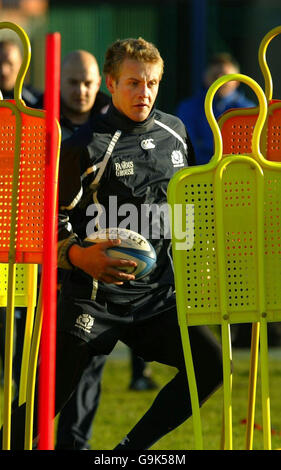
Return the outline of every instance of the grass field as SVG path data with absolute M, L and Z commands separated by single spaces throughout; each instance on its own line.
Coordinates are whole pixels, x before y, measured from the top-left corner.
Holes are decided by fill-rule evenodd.
M 108 359 L 104 374 L 101 401 L 95 421 L 91 443 L 91 448 L 103 450 L 112 449 L 121 440 L 147 409 L 158 391 L 146 392 L 134 392 L 128 390 L 128 384 L 130 379 L 128 358 L 125 353 L 123 358 L 113 356 Z M 247 405 L 249 354 L 249 350 L 233 350 L 234 369 L 233 378 L 233 448 L 242 451 L 245 447 L 245 431 L 246 427 L 243 421 L 246 417 L 247 411 Z M 281 349 L 273 348 L 270 351 L 270 377 L 272 432 L 272 449 L 281 448 L 281 401 L 280 397 L 281 381 Z M 222 390 L 218 390 L 202 408 L 202 420 L 204 439 L 204 448 L 210 450 L 220 449 L 220 445 L 222 422 Z M 156 443 L 152 448 L 156 450 L 189 450 L 194 449 L 192 421 L 191 419 Z M 256 415 L 255 419 L 256 427 L 254 434 L 254 449 L 263 449 L 262 420 L 260 398 L 260 383 L 258 379 Z M 174 369 L 152 362 L 151 367 L 153 374 L 158 383 L 164 385 L 175 373 Z
M 103 379 L 101 401 L 94 423 L 90 449 L 97 450 L 110 450 L 114 448 L 149 407 L 158 391 L 137 392 L 128 390 L 128 386 L 130 379 L 130 367 L 128 350 L 125 346 L 117 344 L 117 348 L 109 358 L 106 364 Z M 233 356 L 234 369 L 233 378 L 233 450 L 243 450 L 245 446 L 245 420 L 247 411 L 248 372 L 249 366 L 249 350 L 239 350 L 233 349 Z M 281 348 L 272 348 L 269 353 L 270 371 L 271 412 L 272 426 L 272 449 L 281 448 L 281 401 L 280 397 L 281 383 Z M 209 450 L 215 450 L 220 449 L 220 441 L 221 437 L 223 400 L 222 390 L 218 390 L 202 407 L 202 417 L 204 449 Z M 151 450 L 194 450 L 192 418 L 185 423 L 164 437 L 153 446 Z M 254 449 L 263 449 L 262 420 L 260 398 L 260 382 L 258 379 L 254 439 Z M 172 378 L 176 371 L 172 368 L 153 362 L 150 366 L 153 376 L 161 387 Z

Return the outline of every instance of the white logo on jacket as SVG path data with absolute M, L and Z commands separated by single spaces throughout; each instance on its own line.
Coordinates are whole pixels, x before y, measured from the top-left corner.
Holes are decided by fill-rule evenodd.
M 184 159 L 182 154 L 180 150 L 174 150 L 171 155 L 171 159 L 174 167 L 177 167 L 184 166 Z
M 133 161 L 123 161 L 121 162 L 115 162 L 115 173 L 117 177 L 131 175 L 135 174 L 134 173 L 134 165 Z
M 142 140 L 140 146 L 141 144 L 142 149 L 146 150 L 155 148 L 154 140 L 151 138 L 146 139 Z
M 88 333 L 92 332 L 91 331 L 91 329 L 94 323 L 94 318 L 87 314 L 84 313 L 80 315 L 79 316 L 76 320 L 75 326 L 79 328 Z

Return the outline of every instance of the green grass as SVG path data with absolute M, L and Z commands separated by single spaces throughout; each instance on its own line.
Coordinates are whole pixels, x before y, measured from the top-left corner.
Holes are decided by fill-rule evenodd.
M 125 437 L 127 433 L 142 416 L 149 407 L 158 392 L 154 391 L 137 392 L 128 390 L 130 379 L 130 366 L 127 348 L 121 346 L 121 353 L 114 354 L 108 358 L 103 377 L 101 400 L 94 423 L 90 449 L 103 450 L 111 450 Z M 241 450 L 245 449 L 245 434 L 246 426 L 241 422 L 246 419 L 247 411 L 248 377 L 249 365 L 249 350 L 233 350 L 234 371 L 233 376 L 233 449 Z M 220 448 L 222 421 L 223 397 L 222 389 L 220 389 L 204 404 L 201 410 L 203 432 L 204 450 L 215 450 Z M 271 416 L 273 433 L 272 438 L 272 449 L 281 448 L 281 402 L 280 398 L 281 382 L 281 349 L 272 348 L 269 353 L 270 376 Z M 165 436 L 151 448 L 155 450 L 189 450 L 194 449 L 192 418 Z M 150 366 L 154 378 L 158 383 L 160 387 L 166 384 L 176 373 L 175 369 L 153 362 Z M 258 377 L 255 423 L 260 427 L 262 423 L 260 381 Z M 263 432 L 258 428 L 254 432 L 254 449 L 263 449 Z
M 112 449 L 127 433 L 148 408 L 156 395 L 158 391 L 138 392 L 128 391 L 128 385 L 130 377 L 128 360 L 122 359 L 109 358 L 104 373 L 101 401 L 95 421 L 91 443 L 91 448 L 102 450 Z M 233 350 L 234 369 L 233 378 L 233 448 L 242 451 L 245 447 L 245 433 L 246 427 L 243 421 L 247 414 L 248 375 L 249 366 L 249 352 Z M 204 448 L 210 450 L 220 449 L 222 422 L 223 397 L 222 390 L 218 390 L 202 407 L 202 420 Z M 272 449 L 281 448 L 281 403 L 280 399 L 281 379 L 281 350 L 273 349 L 270 353 L 270 380 L 272 433 Z M 187 450 L 194 449 L 192 418 L 159 441 L 151 448 L 157 450 Z M 167 383 L 175 373 L 175 369 L 152 362 L 151 367 L 154 377 L 161 386 Z M 259 428 L 262 424 L 260 382 L 258 379 L 257 392 L 257 398 L 255 422 Z M 254 432 L 254 449 L 263 449 L 263 433 L 258 427 Z

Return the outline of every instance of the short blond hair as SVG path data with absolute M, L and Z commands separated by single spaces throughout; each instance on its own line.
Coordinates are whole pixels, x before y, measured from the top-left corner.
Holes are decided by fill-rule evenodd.
M 130 38 L 121 40 L 119 39 L 109 47 L 106 53 L 103 71 L 105 75 L 109 75 L 118 80 L 120 67 L 125 59 L 132 59 L 140 62 L 159 63 L 161 64 L 161 70 L 160 79 L 162 78 L 164 67 L 164 62 L 158 50 L 155 45 L 139 37 L 138 39 Z

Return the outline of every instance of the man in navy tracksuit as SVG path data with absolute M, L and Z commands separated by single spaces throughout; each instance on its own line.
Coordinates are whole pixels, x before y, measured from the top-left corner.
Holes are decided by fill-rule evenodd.
M 194 163 L 193 149 L 184 125 L 179 119 L 155 109 L 154 105 L 163 71 L 163 61 L 156 47 L 140 38 L 116 41 L 107 51 L 104 69 L 107 87 L 113 99 L 107 113 L 83 127 L 63 144 L 60 161 L 59 194 L 59 238 L 58 263 L 65 271 L 58 308 L 57 374 L 56 381 L 56 413 L 60 410 L 79 380 L 81 374 L 93 355 L 110 353 L 119 339 L 147 361 L 156 361 L 178 368 L 175 376 L 158 394 L 153 404 L 139 421 L 116 446 L 117 450 L 148 449 L 163 436 L 185 421 L 192 413 L 177 317 L 171 247 L 171 241 L 165 231 L 165 219 L 156 216 L 143 227 L 143 212 L 148 207 L 163 208 L 167 202 L 167 186 L 173 174 L 178 170 Z M 112 219 L 118 228 L 127 216 L 132 211 L 136 232 L 145 231 L 157 253 L 157 263 L 152 272 L 143 279 L 135 280 L 134 275 L 124 273 L 120 268 L 135 264 L 129 261 L 112 259 L 106 255 L 106 248 L 117 242 L 113 240 L 89 246 L 82 242 L 95 227 L 111 226 Z M 194 327 L 189 330 L 198 385 L 200 403 L 207 399 L 222 383 L 221 348 L 207 328 Z M 21 441 L 19 415 L 23 413 L 18 409 L 13 418 L 15 422 L 12 445 L 18 449 Z
M 176 111 L 176 115 L 181 119 L 186 126 L 196 154 L 196 163 L 201 165 L 208 163 L 214 152 L 213 139 L 213 134 L 206 117 L 204 106 L 206 94 L 211 84 L 222 75 L 235 73 L 239 73 L 240 67 L 236 60 L 229 53 L 220 53 L 211 58 L 204 74 L 202 87 L 192 96 L 180 102 Z M 257 106 L 254 102 L 247 98 L 239 88 L 240 82 L 232 81 L 221 86 L 215 95 L 212 104 L 213 112 L 216 119 L 226 111 L 232 108 L 244 108 Z

